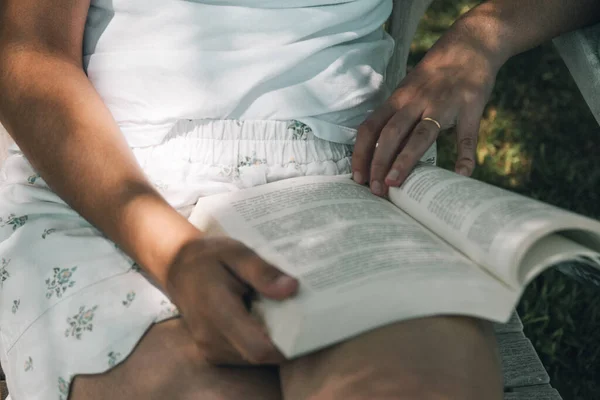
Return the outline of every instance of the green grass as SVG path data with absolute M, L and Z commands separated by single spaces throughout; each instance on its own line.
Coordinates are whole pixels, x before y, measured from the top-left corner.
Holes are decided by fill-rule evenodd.
M 593 117 L 564 64 L 550 43 L 511 59 L 499 74 L 496 87 L 482 122 L 476 178 L 594 218 L 600 219 L 600 128 Z M 551 270 L 538 277 L 527 289 L 518 308 L 525 326 L 525 332 L 536 348 L 551 377 L 552 385 L 557 388 L 565 400 L 578 399 L 600 399 L 600 289 L 576 282 L 557 271 Z M 467 0 L 436 0 L 422 22 L 412 47 L 411 64 L 416 63 L 439 36 L 458 16 L 477 2 Z M 455 144 L 453 135 L 443 135 L 439 141 L 441 167 L 452 168 L 455 154 Z

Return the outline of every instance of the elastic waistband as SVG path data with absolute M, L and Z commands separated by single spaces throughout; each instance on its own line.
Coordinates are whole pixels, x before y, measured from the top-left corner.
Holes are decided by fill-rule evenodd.
M 158 145 L 133 149 L 144 169 L 153 169 L 149 162 L 165 165 L 162 161 L 179 162 L 207 166 L 219 166 L 237 168 L 253 165 L 282 166 L 289 164 L 304 165 L 316 162 L 338 161 L 351 155 L 352 146 L 323 140 L 315 136 L 310 127 L 297 121 L 262 121 L 218 120 L 183 120 L 176 125 L 162 143 Z
M 173 206 L 181 208 L 193 205 L 199 197 L 255 186 L 279 180 L 307 175 L 338 175 L 351 173 L 352 145 L 328 141 L 315 136 L 310 126 L 298 121 L 256 120 L 180 120 L 160 144 L 149 146 L 132 148 L 134 155 L 150 180 Z M 10 157 L 0 174 L 5 176 L 6 183 L 33 182 L 37 185 L 44 185 L 42 181 L 22 155 L 18 153 Z M 434 164 L 436 159 L 435 143 L 421 160 Z
M 310 127 L 298 121 L 246 120 L 181 120 L 171 131 L 160 144 L 147 147 L 132 148 L 135 156 L 147 175 L 169 200 L 179 206 L 193 202 L 200 196 L 255 186 L 282 179 L 308 175 L 332 175 L 347 174 L 351 172 L 351 162 L 352 146 L 323 140 L 315 136 Z

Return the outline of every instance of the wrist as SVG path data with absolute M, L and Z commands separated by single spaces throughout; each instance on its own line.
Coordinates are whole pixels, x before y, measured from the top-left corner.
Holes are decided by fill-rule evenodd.
M 180 250 L 188 243 L 202 236 L 202 232 L 195 227 L 172 207 L 158 194 L 151 193 L 137 196 L 121 208 L 119 219 L 119 230 L 116 241 L 148 274 L 166 291 L 169 269 Z
M 490 3 L 484 3 L 468 12 L 459 18 L 452 26 L 448 32 L 442 39 L 446 39 L 459 45 L 466 50 L 475 52 L 486 59 L 490 67 L 495 73 L 513 56 L 519 52 L 516 50 L 517 44 L 512 43 L 511 36 L 506 33 L 510 30 L 509 22 L 497 6 Z

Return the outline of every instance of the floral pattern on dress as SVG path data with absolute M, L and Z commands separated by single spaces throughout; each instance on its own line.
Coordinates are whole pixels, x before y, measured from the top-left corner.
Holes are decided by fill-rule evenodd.
M 129 307 L 135 298 L 136 294 L 134 291 L 132 291 L 128 293 L 127 292 L 126 299 L 122 301 L 122 303 L 125 307 Z
M 73 273 L 77 270 L 77 266 L 70 268 L 61 268 L 63 269 L 57 267 L 53 268 L 54 277 L 46 279 L 47 290 L 46 297 L 48 300 L 53 296 L 54 292 L 58 298 L 61 298 L 68 288 L 70 288 L 74 286 L 76 282 L 72 280 Z
M 86 306 L 82 306 L 79 308 L 79 312 L 72 317 L 67 317 L 67 322 L 69 325 L 65 332 L 65 338 L 70 336 L 80 340 L 82 335 L 85 331 L 93 331 L 93 326 L 92 321 L 98 306 L 95 306 L 86 310 Z
M 141 267 L 135 262 L 133 262 L 131 266 L 131 271 L 136 272 L 141 272 Z
M 24 368 L 25 372 L 29 372 L 29 371 L 33 370 L 33 362 L 32 357 L 29 356 L 27 360 L 25 361 Z
M 20 227 L 21 227 L 25 224 L 28 219 L 28 215 L 23 215 L 18 217 L 14 214 L 10 214 L 4 219 L 0 218 L 0 227 L 8 226 L 12 226 L 13 231 L 15 231 Z
M 424 162 L 426 164 L 435 165 L 436 163 L 436 157 L 431 157 L 427 158 Z
M 310 133 L 312 133 L 312 129 L 305 124 L 297 120 L 293 120 L 289 122 L 287 128 L 288 132 L 291 132 L 293 140 L 307 140 Z
M 20 299 L 18 299 L 13 301 L 12 312 L 14 315 L 17 312 L 20 305 Z
M 121 358 L 121 353 L 120 353 L 112 351 L 108 353 L 108 363 L 109 367 L 114 367 L 119 359 Z
M 55 232 L 57 230 L 53 228 L 49 228 L 51 229 L 44 229 L 44 230 L 41 236 L 43 238 L 41 239 L 46 239 L 47 236 Z
M 235 178 L 239 177 L 239 168 L 237 167 L 232 166 L 228 165 L 221 165 L 217 166 L 219 169 L 218 176 L 225 177 L 231 177 Z
M 39 173 L 37 173 L 30 175 L 27 179 L 27 183 L 31 185 L 34 185 L 37 180 L 41 177 Z
M 157 180 L 153 182 L 153 185 L 160 191 L 166 191 L 169 187 L 169 185 L 161 181 Z
M 60 396 L 59 395 L 59 400 L 65 400 L 68 398 L 69 392 L 69 386 L 70 386 L 69 382 L 61 377 L 59 377 L 58 380 L 58 388 Z
M 170 302 L 166 300 L 162 300 L 160 304 L 161 308 L 161 309 L 156 318 L 155 318 L 153 322 L 155 323 L 166 319 L 174 317 L 179 315 L 179 310 Z
M 0 288 L 2 288 L 5 281 L 10 278 L 10 274 L 6 269 L 10 263 L 10 259 L 8 259 L 2 258 L 0 264 Z
M 238 164 L 238 168 L 266 164 L 267 160 L 263 158 L 261 159 L 257 158 L 256 153 L 253 153 L 251 157 L 245 156 Z

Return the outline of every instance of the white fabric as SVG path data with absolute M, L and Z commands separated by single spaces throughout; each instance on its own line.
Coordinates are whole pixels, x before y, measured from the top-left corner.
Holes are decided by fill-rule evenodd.
M 9 391 L 15 400 L 59 399 L 66 400 L 70 383 L 76 374 L 104 372 L 125 359 L 152 323 L 177 315 L 177 311 L 165 296 L 141 274 L 130 259 L 51 191 L 23 156 L 17 152 L 9 157 L 0 173 L 5 179 L 0 186 L 0 361 L 6 374 Z M 276 179 L 307 174 L 337 174 L 350 172 L 350 146 L 316 139 L 307 127 L 295 122 L 181 121 L 162 145 L 133 150 L 140 164 L 168 201 L 184 214 L 200 195 L 238 189 Z
M 391 12 L 392 0 L 92 0 L 85 32 L 84 61 L 89 78 L 113 114 L 147 175 L 170 203 L 186 216 L 198 197 L 263 184 L 270 181 L 309 174 L 321 175 L 350 173 L 350 158 L 357 125 L 385 98 L 384 73 L 394 43 L 381 27 Z M 177 315 L 177 310 L 126 255 L 55 195 L 16 148 L 0 171 L 0 358 L 13 400 L 66 399 L 74 375 L 104 372 L 125 359 L 152 323 Z M 435 163 L 435 144 L 422 160 Z
M 185 119 L 299 120 L 309 125 L 317 137 L 343 143 L 353 143 L 358 124 L 384 99 L 384 72 L 393 49 L 393 40 L 382 28 L 392 9 L 392 0 L 92 0 L 85 31 L 84 60 L 88 76 L 120 125 L 132 147 L 159 144 L 177 120 Z
M 10 137 L 3 126 L 1 124 L 0 126 L 0 167 L 2 166 L 8 154 L 8 150 L 10 145 L 12 141 Z M 0 182 L 1 184 L 1 179 Z
M 0 360 L 7 378 L 8 388 L 14 400 L 66 399 L 73 377 L 79 374 L 92 374 L 104 372 L 123 361 L 152 324 L 177 315 L 177 310 L 165 295 L 156 288 L 127 256 L 51 191 L 21 153 L 11 154 L 0 173 L 4 179 L 0 187 Z M 134 153 L 147 174 L 168 201 L 184 215 L 188 215 L 196 199 L 201 196 L 263 184 L 270 181 L 311 174 L 333 175 L 350 173 L 350 158 L 352 146 L 335 143 L 316 138 L 308 127 L 296 121 L 230 121 L 180 121 L 161 145 L 134 149 Z M 435 152 L 433 148 L 422 160 L 435 163 Z

